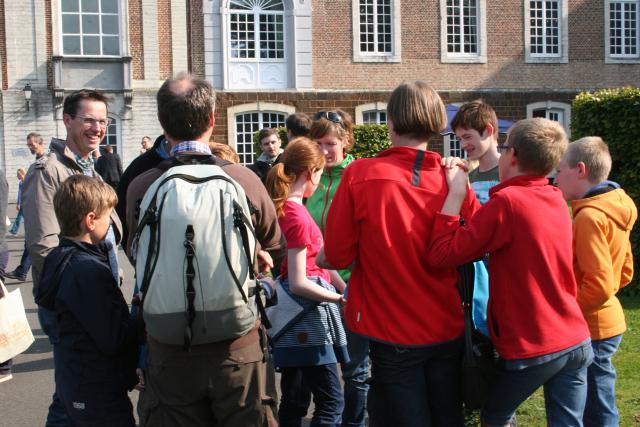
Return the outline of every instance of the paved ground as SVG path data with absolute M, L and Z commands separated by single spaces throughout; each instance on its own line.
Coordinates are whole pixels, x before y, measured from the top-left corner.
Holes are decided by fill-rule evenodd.
M 42 331 L 38 320 L 36 306 L 33 299 L 31 274 L 24 283 L 7 278 L 6 285 L 9 292 L 20 288 L 27 315 L 35 340 L 34 344 L 24 353 L 14 358 L 13 373 L 13 379 L 7 382 L 0 383 L 0 426 L 23 427 L 30 427 L 43 426 L 54 389 L 52 348 L 46 336 Z M 7 239 L 10 252 L 10 257 L 7 271 L 13 270 L 19 263 L 24 245 L 21 229 L 17 237 L 11 237 Z M 125 282 L 123 286 L 123 293 L 127 301 L 132 294 L 133 286 L 133 269 L 120 250 L 121 267 L 125 274 Z M 129 393 L 134 407 L 137 403 L 138 391 Z M 303 421 L 303 426 L 309 426 L 310 417 Z

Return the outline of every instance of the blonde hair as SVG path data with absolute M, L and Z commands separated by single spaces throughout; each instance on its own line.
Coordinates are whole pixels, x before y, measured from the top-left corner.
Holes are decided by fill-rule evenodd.
M 266 183 L 266 187 L 274 203 L 278 217 L 282 216 L 285 203 L 288 197 L 292 185 L 302 174 L 321 170 L 325 165 L 325 159 L 316 143 L 307 137 L 298 137 L 289 142 L 280 158 L 280 162 L 274 165 L 268 173 Z
M 59 223 L 61 236 L 78 236 L 82 231 L 82 223 L 85 216 L 93 211 L 98 219 L 109 210 L 115 207 L 118 201 L 117 195 L 111 186 L 97 178 L 87 176 L 79 174 L 73 175 L 65 180 L 55 194 L 53 201 L 55 213 Z
M 213 155 L 222 159 L 227 160 L 233 163 L 239 163 L 240 159 L 237 153 L 233 148 L 226 144 L 215 142 L 209 142 L 209 147 Z
M 27 171 L 25 170 L 27 169 L 22 168 L 18 168 L 17 170 L 17 174 L 22 176 L 23 177 L 25 176 Z
M 341 123 L 337 123 L 333 121 L 329 120 L 325 117 L 320 117 L 313 120 L 309 133 L 309 137 L 315 140 L 323 137 L 328 134 L 332 133 L 338 137 L 343 142 L 344 150 L 344 154 L 348 153 L 355 144 L 355 138 L 353 132 L 353 122 L 351 116 L 346 112 L 339 109 L 329 111 L 326 113 L 332 112 L 337 114 L 341 119 Z
M 600 137 L 594 136 L 582 138 L 570 143 L 564 157 L 569 167 L 575 168 L 579 162 L 583 162 L 587 170 L 589 183 L 597 184 L 606 180 L 611 170 L 612 164 L 611 156 L 607 145 Z
M 514 148 L 518 164 L 519 170 L 524 173 L 540 176 L 546 176 L 556 167 L 567 148 L 568 140 L 563 127 L 557 122 L 542 118 L 531 118 L 516 122 L 508 133 L 506 144 Z
M 428 139 L 443 130 L 447 125 L 447 117 L 445 107 L 440 97 L 435 90 L 423 81 L 411 81 L 400 84 L 391 94 L 387 108 L 387 114 L 393 125 L 393 130 L 396 134 L 418 139 Z

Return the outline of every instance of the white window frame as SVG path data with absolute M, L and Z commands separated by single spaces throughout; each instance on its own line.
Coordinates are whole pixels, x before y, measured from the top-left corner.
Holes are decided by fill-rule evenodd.
M 118 153 L 122 159 L 121 135 L 121 131 L 122 121 L 121 117 L 111 113 L 107 115 L 111 119 L 111 123 L 105 132 L 105 138 L 101 142 L 99 148 L 102 148 L 108 145 L 108 138 L 106 137 L 113 135 L 116 142 L 114 148 L 114 153 Z M 115 134 L 108 134 L 108 128 L 115 125 Z
M 92 54 L 65 54 L 64 49 L 62 23 L 62 0 L 53 1 L 53 7 L 58 10 L 52 10 L 52 22 L 54 30 L 58 32 L 57 37 L 54 37 L 54 43 L 58 42 L 56 47 L 54 44 L 54 52 L 57 52 L 59 56 L 81 58 L 120 58 L 128 55 L 128 33 L 127 28 L 128 22 L 128 0 L 118 0 L 117 12 L 118 18 L 118 43 L 119 53 L 116 55 Z M 102 33 L 90 35 L 100 37 L 100 46 L 102 46 Z M 78 33 L 81 40 L 81 51 L 82 49 L 82 39 L 83 33 Z M 79 0 L 79 8 L 81 8 L 81 0 Z M 98 17 L 103 16 L 99 12 Z M 77 13 L 81 16 L 81 11 Z M 101 3 L 99 1 L 99 8 Z
M 440 0 L 440 36 L 441 62 L 446 63 L 487 63 L 487 42 L 486 19 L 486 0 L 476 0 L 477 14 L 477 53 L 464 53 L 448 52 L 447 11 L 447 0 Z
M 605 29 L 604 33 L 605 51 L 605 63 L 611 64 L 618 63 L 640 63 L 640 0 L 605 0 L 604 13 Z M 610 9 L 612 3 L 619 3 L 636 4 L 636 20 L 635 24 L 636 38 L 636 54 L 611 54 L 610 32 L 611 30 Z
M 355 125 L 364 125 L 364 113 L 369 111 L 386 112 L 387 108 L 387 102 L 373 102 L 375 103 L 370 103 L 359 105 L 355 107 Z
M 227 137 L 228 145 L 238 152 L 237 147 L 236 119 L 236 115 L 256 112 L 261 113 L 274 113 L 283 114 L 287 116 L 296 112 L 295 107 L 289 105 L 264 102 L 251 103 L 238 105 L 227 108 Z
M 231 19 L 232 15 L 242 15 L 253 16 L 254 20 L 254 26 L 253 39 L 255 47 L 254 52 L 255 56 L 253 58 L 245 57 L 234 57 L 230 54 L 233 50 L 231 43 L 231 28 L 228 29 L 229 43 L 228 49 L 229 53 L 229 61 L 242 62 L 248 62 L 252 61 L 264 63 L 271 62 L 284 62 L 288 61 L 287 52 L 286 28 L 287 24 L 285 19 L 286 5 L 284 0 L 279 0 L 282 5 L 282 10 L 264 10 L 255 5 L 253 10 L 231 9 L 231 3 L 229 3 L 229 25 L 231 25 Z M 282 58 L 260 58 L 260 42 L 262 41 L 260 28 L 260 16 L 280 16 L 282 27 Z
M 524 0 L 524 25 L 525 63 L 568 63 L 568 48 L 569 44 L 568 37 L 568 0 L 556 0 L 559 4 L 558 29 L 558 54 L 537 54 L 531 53 L 531 13 L 530 0 Z
M 533 118 L 533 112 L 539 110 L 543 109 L 549 111 L 562 111 L 564 116 L 563 121 L 564 122 L 560 122 L 569 138 L 571 134 L 571 130 L 570 126 L 571 122 L 571 105 L 564 103 L 552 101 L 544 101 L 540 102 L 532 103 L 526 106 L 526 118 Z
M 353 62 L 383 62 L 394 63 L 401 62 L 401 29 L 400 12 L 401 14 L 400 0 L 391 0 L 391 24 L 392 50 L 390 53 L 382 52 L 364 52 L 360 50 L 360 14 L 359 10 L 360 4 L 360 0 L 352 0 L 352 23 L 353 45 Z

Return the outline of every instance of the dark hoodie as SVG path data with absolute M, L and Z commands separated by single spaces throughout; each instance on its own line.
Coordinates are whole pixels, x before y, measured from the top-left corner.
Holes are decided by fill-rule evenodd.
M 55 373 L 58 386 L 73 388 L 77 392 L 88 395 L 98 392 L 121 392 L 125 394 L 136 384 L 137 345 L 140 326 L 130 318 L 128 308 L 109 266 L 108 254 L 112 244 L 104 242 L 94 245 L 61 237 L 59 246 L 49 253 L 45 260 L 36 302 L 43 307 L 56 312 L 59 335 L 54 345 L 55 357 Z

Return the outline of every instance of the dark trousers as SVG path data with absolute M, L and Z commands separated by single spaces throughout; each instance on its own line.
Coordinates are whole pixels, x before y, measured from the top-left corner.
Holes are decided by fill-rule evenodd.
M 418 348 L 400 347 L 370 341 L 370 357 L 372 364 L 372 384 L 369 396 L 369 411 L 371 426 L 378 427 L 388 426 L 399 427 L 428 427 L 432 426 L 455 427 L 464 425 L 460 392 L 460 370 L 462 342 L 458 340 L 451 342 Z
M 26 276 L 28 273 L 31 267 L 31 261 L 28 255 L 28 251 L 25 243 L 24 249 L 21 258 L 20 263 L 17 268 L 13 271 L 18 275 Z
M 336 363 L 317 366 L 282 368 L 281 387 L 282 397 L 278 413 L 281 427 L 300 427 L 302 419 L 306 414 L 309 402 L 305 403 L 299 394 L 306 392 L 301 386 L 302 382 L 310 389 L 314 399 L 315 409 L 310 426 L 315 427 L 339 427 L 344 404 L 343 397 Z

